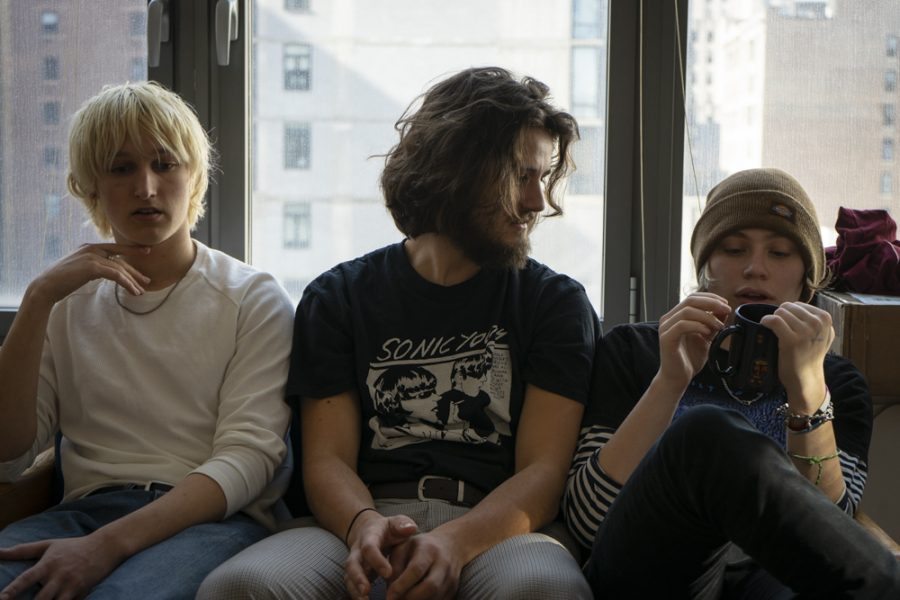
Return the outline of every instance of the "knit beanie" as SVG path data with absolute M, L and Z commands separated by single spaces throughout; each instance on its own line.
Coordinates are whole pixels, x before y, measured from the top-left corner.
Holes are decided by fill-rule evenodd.
M 782 170 L 771 168 L 758 168 L 738 172 L 724 179 L 709 192 L 704 210 L 694 228 L 691 240 L 691 251 L 698 276 L 720 241 L 729 234 L 741 229 L 756 228 L 769 230 L 793 240 L 800 250 L 809 279 L 817 286 L 825 279 L 825 257 L 815 208 L 806 192 L 795 178 Z M 805 293 L 811 293 L 804 282 Z

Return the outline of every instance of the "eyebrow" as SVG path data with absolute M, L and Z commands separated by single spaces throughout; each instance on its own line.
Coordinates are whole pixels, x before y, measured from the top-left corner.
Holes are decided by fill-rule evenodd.
M 151 152 L 151 156 L 155 157 L 166 156 L 174 156 L 174 154 L 169 150 L 163 147 L 154 148 Z M 135 155 L 127 151 L 119 150 L 114 156 L 113 158 L 133 158 Z M 140 152 L 137 156 L 144 156 Z

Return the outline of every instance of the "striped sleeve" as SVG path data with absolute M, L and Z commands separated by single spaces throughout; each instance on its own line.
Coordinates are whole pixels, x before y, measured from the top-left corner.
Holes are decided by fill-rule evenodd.
M 867 479 L 867 465 L 865 461 L 849 453 L 839 450 L 839 457 L 843 476 L 845 483 L 845 491 L 841 498 L 838 500 L 837 505 L 849 515 L 853 516 L 858 508 Z
M 582 429 L 577 450 L 569 474 L 563 501 L 563 512 L 570 530 L 584 547 L 591 547 L 596 533 L 610 506 L 622 487 L 600 468 L 598 460 L 599 452 L 612 436 L 616 430 L 606 427 L 594 425 Z

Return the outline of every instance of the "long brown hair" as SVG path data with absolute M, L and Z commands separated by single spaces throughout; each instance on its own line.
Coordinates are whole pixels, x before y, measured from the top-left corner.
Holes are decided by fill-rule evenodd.
M 562 214 L 558 192 L 559 183 L 574 167 L 569 146 L 579 137 L 577 123 L 571 115 L 554 107 L 548 101 L 550 88 L 529 76 L 517 81 L 508 70 L 496 67 L 467 69 L 436 84 L 410 105 L 395 125 L 401 140 L 386 155 L 381 181 L 387 207 L 400 231 L 411 238 L 426 233 L 443 233 L 456 230 L 481 203 L 495 197 L 509 215 L 517 218 L 516 197 L 522 167 L 521 140 L 525 129 L 534 127 L 546 130 L 557 143 L 545 189 L 547 203 L 552 209 L 548 216 Z

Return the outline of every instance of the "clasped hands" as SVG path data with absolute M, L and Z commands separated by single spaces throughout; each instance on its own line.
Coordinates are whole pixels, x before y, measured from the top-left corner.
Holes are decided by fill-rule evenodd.
M 371 581 L 380 576 L 388 583 L 387 600 L 443 599 L 455 597 L 463 564 L 457 557 L 459 552 L 450 536 L 443 535 L 439 528 L 427 533 L 419 533 L 417 524 L 407 516 L 401 515 L 386 517 L 373 511 L 361 515 L 348 540 L 349 554 L 345 564 L 345 582 L 349 595 L 356 600 L 366 600 L 371 589 Z

